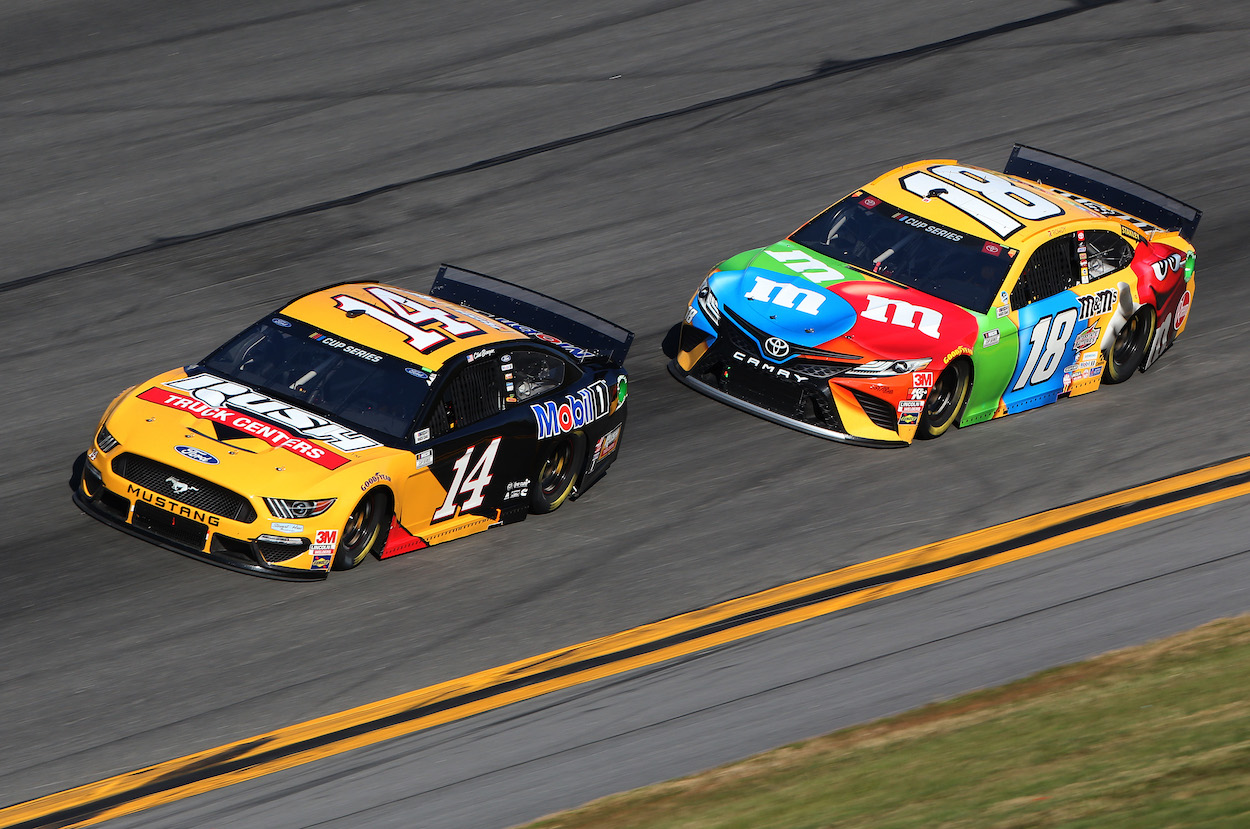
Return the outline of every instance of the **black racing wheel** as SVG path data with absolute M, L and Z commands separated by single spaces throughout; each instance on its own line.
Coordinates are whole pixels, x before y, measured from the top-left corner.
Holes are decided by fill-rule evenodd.
M 932 439 L 941 436 L 954 424 L 967 398 L 970 386 L 971 370 L 970 363 L 960 358 L 945 369 L 929 392 L 916 434 L 920 439 Z
M 1103 382 L 1110 384 L 1120 383 L 1129 379 L 1140 366 L 1146 355 L 1154 329 L 1155 312 L 1149 305 L 1143 305 L 1124 325 L 1109 348 L 1106 357 L 1106 366 L 1103 376 Z
M 573 490 L 579 473 L 584 463 L 586 450 L 584 437 L 579 433 L 569 433 L 556 438 L 540 448 L 539 458 L 530 488 L 530 513 L 543 514 L 554 511 L 565 502 Z
M 364 496 L 351 513 L 342 532 L 332 565 L 335 570 L 349 570 L 360 564 L 369 553 L 381 548 L 389 531 L 390 511 L 390 498 L 385 488 L 377 487 Z

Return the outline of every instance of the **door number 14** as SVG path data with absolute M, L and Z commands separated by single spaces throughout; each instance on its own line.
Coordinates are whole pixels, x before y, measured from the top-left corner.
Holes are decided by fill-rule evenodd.
M 491 471 L 502 437 L 495 437 L 486 447 L 482 455 L 465 479 L 476 446 L 470 446 L 455 463 L 453 468 L 455 473 L 453 481 L 448 488 L 445 500 L 433 515 L 432 520 L 438 521 L 451 517 L 456 513 L 457 503 L 460 496 L 467 495 L 459 504 L 461 512 L 480 507 L 484 501 L 485 489 L 492 479 Z

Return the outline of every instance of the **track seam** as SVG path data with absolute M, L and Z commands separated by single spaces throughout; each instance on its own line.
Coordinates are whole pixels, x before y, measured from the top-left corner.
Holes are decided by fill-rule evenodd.
M 0 283 L 0 293 L 20 289 L 63 275 L 184 244 L 211 238 L 283 220 L 317 213 L 355 204 L 402 189 L 489 169 L 671 119 L 881 65 L 913 59 L 1016 31 L 1053 22 L 1100 7 L 1117 4 L 1127 0 L 1076 0 L 1073 6 L 975 31 L 931 43 L 880 55 L 847 61 L 827 60 L 810 73 L 670 110 L 652 114 L 458 166 L 380 186 L 355 193 L 190 234 L 159 238 L 149 243 L 89 260 Z

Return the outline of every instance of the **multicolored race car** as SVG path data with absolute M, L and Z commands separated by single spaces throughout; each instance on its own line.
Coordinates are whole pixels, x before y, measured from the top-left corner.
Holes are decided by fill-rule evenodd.
M 634 335 L 592 314 L 517 285 L 444 265 L 428 296 L 375 282 L 344 283 L 299 297 L 234 337 L 196 365 L 165 372 L 120 394 L 105 411 L 90 449 L 78 459 L 73 473 L 74 501 L 88 515 L 158 545 L 232 569 L 280 579 L 322 579 L 330 569 L 354 568 L 370 553 L 386 558 L 550 511 L 585 491 L 604 474 L 619 454 L 626 415 L 627 377 L 622 365 Z
M 1194 294 L 1194 233 L 1202 213 L 1183 202 L 1106 171 L 1034 148 L 1016 145 L 1002 174 L 948 160 L 924 160 L 892 170 L 833 205 L 779 243 L 733 256 L 713 269 L 692 297 L 673 344 L 670 372 L 701 393 L 769 420 L 823 438 L 871 446 L 900 446 L 941 435 L 952 425 L 965 426 L 1089 392 L 1149 368 L 1185 329 Z

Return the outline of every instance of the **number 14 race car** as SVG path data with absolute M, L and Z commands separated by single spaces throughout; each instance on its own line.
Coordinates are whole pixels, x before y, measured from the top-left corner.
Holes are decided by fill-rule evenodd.
M 105 411 L 90 449 L 74 464 L 74 501 L 86 514 L 166 548 L 225 567 L 279 579 L 324 579 L 328 570 L 353 568 L 371 553 L 383 559 L 555 509 L 596 482 L 618 456 L 626 414 L 627 378 L 622 365 L 634 335 L 606 320 L 533 291 L 476 273 L 443 265 L 428 296 L 371 282 L 343 284 L 304 295 L 242 332 L 194 366 L 168 371 L 121 394 Z
M 1201 211 L 1156 191 L 1095 167 L 1017 144 L 1002 174 L 948 160 L 924 160 L 892 170 L 824 211 L 781 242 L 734 256 L 712 270 L 692 298 L 677 332 L 676 355 L 668 367 L 679 380 L 710 397 L 812 435 L 862 445 L 897 446 L 943 434 L 951 425 L 969 425 L 1089 392 L 1147 370 L 1185 329 L 1194 293 L 1194 235 Z

